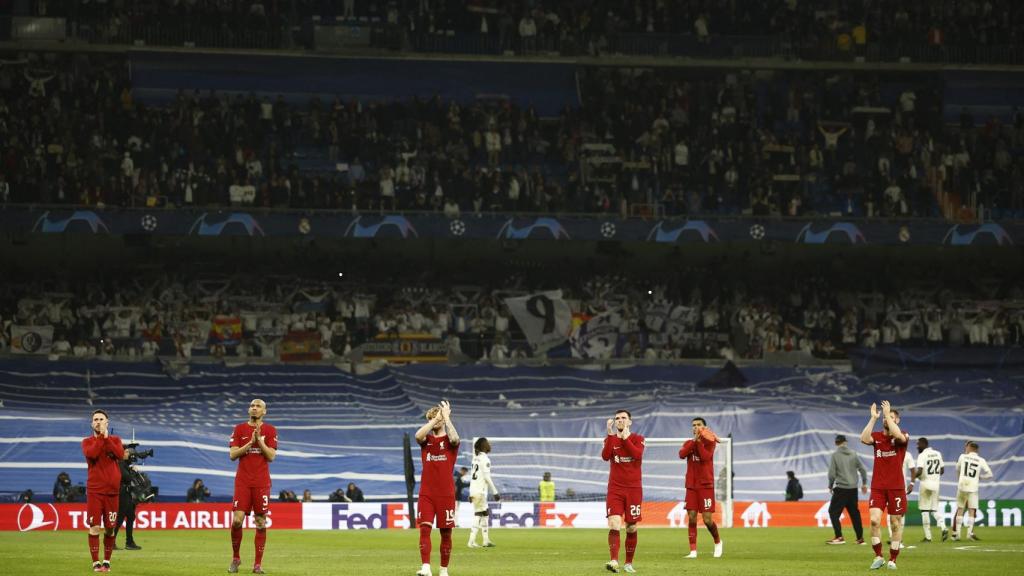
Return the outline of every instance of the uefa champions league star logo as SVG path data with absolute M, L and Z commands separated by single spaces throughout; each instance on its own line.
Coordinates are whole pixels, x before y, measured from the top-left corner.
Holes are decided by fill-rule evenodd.
M 759 224 L 755 224 L 750 227 L 749 232 L 752 239 L 759 241 L 763 239 L 765 235 L 765 229 L 763 225 Z
M 456 219 L 450 223 L 449 227 L 450 233 L 454 236 L 463 236 L 466 231 L 466 225 L 462 220 Z
M 158 225 L 158 221 L 156 217 L 147 213 L 146 215 L 142 216 L 140 223 L 142 228 L 147 231 L 150 232 L 154 231 Z
M 601 224 L 600 231 L 601 235 L 605 238 L 611 238 L 615 236 L 617 231 L 615 225 L 611 222 L 605 222 Z

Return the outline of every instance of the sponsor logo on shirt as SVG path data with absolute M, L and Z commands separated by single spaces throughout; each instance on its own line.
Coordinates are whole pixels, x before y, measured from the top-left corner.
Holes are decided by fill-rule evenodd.
M 892 457 L 897 455 L 897 450 L 890 450 L 884 451 L 880 449 L 876 449 L 876 457 Z
M 436 455 L 432 454 L 428 454 L 426 458 L 428 462 L 439 462 L 448 461 L 447 454 L 438 454 Z
M 619 463 L 630 463 L 634 461 L 634 458 L 630 456 L 620 456 L 616 455 L 614 458 L 614 462 Z

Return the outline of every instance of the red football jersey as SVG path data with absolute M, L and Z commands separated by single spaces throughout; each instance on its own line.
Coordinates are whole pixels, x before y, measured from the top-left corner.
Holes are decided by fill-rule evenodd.
M 454 498 L 455 494 L 454 478 L 453 474 L 459 445 L 450 443 L 447 435 L 435 436 L 429 433 L 420 445 L 422 470 L 419 496 L 446 497 Z
M 679 452 L 679 458 L 687 460 L 687 466 L 685 487 L 689 489 L 704 488 L 714 488 L 714 471 L 713 456 L 717 442 L 702 438 L 698 441 L 688 440 L 684 443 Z
M 88 473 L 86 488 L 88 494 L 102 494 L 109 495 L 120 494 L 121 472 L 118 462 L 123 459 L 124 449 L 121 439 L 117 436 L 111 435 L 106 438 L 93 436 L 83 439 L 82 444 L 82 451 L 87 461 Z
M 268 488 L 272 486 L 269 468 L 269 462 L 263 455 L 257 443 L 254 442 L 247 452 L 239 458 L 235 481 L 235 487 L 252 488 Z M 237 424 L 232 434 L 229 446 L 234 447 L 242 446 L 248 443 L 255 429 L 247 422 Z M 276 450 L 278 446 L 278 436 L 274 426 L 264 422 L 260 428 L 264 441 L 267 446 Z
M 642 458 L 645 447 L 645 441 L 642 435 L 632 434 L 625 440 L 613 435 L 606 436 L 602 453 L 602 458 L 610 463 L 610 471 L 608 483 L 608 489 L 617 488 L 642 488 L 642 475 L 641 470 Z
M 908 443 L 897 443 L 885 431 L 877 431 L 872 433 L 874 456 L 874 463 L 871 486 L 872 489 L 905 489 L 903 470 L 903 464 L 909 440 L 908 434 Z

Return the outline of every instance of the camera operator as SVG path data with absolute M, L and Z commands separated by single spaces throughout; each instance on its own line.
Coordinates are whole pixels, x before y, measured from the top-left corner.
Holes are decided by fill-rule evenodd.
M 211 494 L 210 490 L 204 485 L 202 479 L 196 478 L 191 488 L 187 492 L 186 501 L 190 503 L 198 503 L 205 502 L 207 498 L 209 498 Z
M 53 496 L 55 502 L 76 502 L 77 491 L 72 484 L 69 474 L 62 471 L 56 478 L 53 488 Z
M 121 481 L 119 499 L 119 509 L 114 531 L 115 540 L 123 521 L 125 528 L 126 540 L 124 550 L 141 550 L 141 547 L 136 544 L 133 538 L 133 529 L 136 516 L 136 508 L 137 504 L 130 490 L 133 473 L 131 466 L 131 459 L 132 449 L 129 449 L 129 460 L 123 460 L 119 462 L 121 470 Z
M 152 487 L 148 477 L 134 466 L 139 460 L 143 460 L 155 454 L 152 449 L 139 451 L 137 443 L 131 443 L 126 446 L 127 458 L 120 462 L 121 478 L 118 515 L 114 531 L 115 538 L 123 521 L 125 526 L 126 539 L 125 550 L 141 550 L 141 547 L 136 544 L 133 537 L 134 522 L 136 517 L 136 508 L 139 503 L 152 499 L 156 494 L 156 489 Z

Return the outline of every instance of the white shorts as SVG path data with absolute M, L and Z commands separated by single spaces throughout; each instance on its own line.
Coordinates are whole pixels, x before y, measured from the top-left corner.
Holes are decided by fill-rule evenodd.
M 470 493 L 470 499 L 473 505 L 474 515 L 490 511 L 489 510 L 487 499 L 487 495 L 484 491 L 480 493 Z
M 939 502 L 939 489 L 929 489 L 921 488 L 919 494 L 919 511 L 937 511 Z
M 979 500 L 977 491 L 973 492 L 963 492 L 958 490 L 956 498 L 958 508 L 977 509 Z

